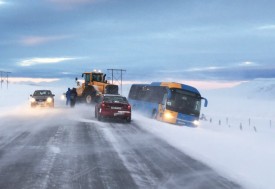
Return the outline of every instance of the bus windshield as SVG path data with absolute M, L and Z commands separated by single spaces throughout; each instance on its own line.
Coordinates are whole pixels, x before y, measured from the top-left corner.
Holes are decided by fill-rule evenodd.
M 171 96 L 167 101 L 166 105 L 166 109 L 177 112 L 189 115 L 199 116 L 200 112 L 201 104 L 201 99 L 199 95 L 195 93 L 190 92 L 185 90 L 179 89 L 171 89 Z

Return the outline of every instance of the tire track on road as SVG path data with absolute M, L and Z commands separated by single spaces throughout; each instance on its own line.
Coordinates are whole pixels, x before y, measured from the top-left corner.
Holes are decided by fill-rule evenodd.
M 110 139 L 122 160 L 131 173 L 137 184 L 142 188 L 183 188 L 202 189 L 207 188 L 216 189 L 240 189 L 241 186 L 226 179 L 218 174 L 213 170 L 199 161 L 195 160 L 182 152 L 169 145 L 169 144 L 153 135 L 143 130 L 136 124 L 132 123 L 130 126 L 122 124 L 110 123 L 110 128 L 104 129 L 106 136 Z

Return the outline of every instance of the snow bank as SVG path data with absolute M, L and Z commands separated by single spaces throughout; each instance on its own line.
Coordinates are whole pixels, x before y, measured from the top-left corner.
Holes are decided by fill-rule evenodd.
M 256 90 L 262 87 L 258 79 L 256 82 L 246 83 L 241 86 L 231 89 L 208 91 L 203 91 L 202 95 L 208 98 L 210 107 L 202 108 L 202 112 L 206 115 L 207 121 L 201 121 L 199 128 L 181 127 L 145 118 L 140 115 L 134 114 L 133 120 L 147 130 L 157 135 L 172 145 L 186 153 L 212 167 L 220 173 L 250 189 L 275 189 L 275 152 L 274 148 L 275 144 L 275 103 L 271 100 L 273 97 L 272 90 L 264 90 L 260 91 Z M 262 84 L 265 89 L 272 89 L 273 81 L 265 82 Z M 253 93 L 253 98 L 251 98 L 251 91 L 258 91 L 257 93 Z
M 259 132 L 257 133 L 252 130 L 248 131 L 243 131 L 225 126 L 215 125 L 208 122 L 201 122 L 201 125 L 197 128 L 182 127 L 160 122 L 143 117 L 139 115 L 135 114 L 134 121 L 150 132 L 160 137 L 172 145 L 195 158 L 209 165 L 219 172 L 249 188 L 259 189 L 260 188 L 271 189 L 275 188 L 275 183 L 274 179 L 275 171 L 275 152 L 273 148 L 275 143 L 275 131 L 273 127 L 269 133 L 265 132 Z
M 257 80 L 232 89 L 224 89 L 220 91 L 201 91 L 203 96 L 207 97 L 209 101 L 209 107 L 202 109 L 202 113 L 206 114 L 207 121 L 202 121 L 198 128 L 181 127 L 145 118 L 133 112 L 133 122 L 137 123 L 145 129 L 160 137 L 177 148 L 212 167 L 222 174 L 242 184 L 250 189 L 275 189 L 275 150 L 273 149 L 275 145 L 275 103 L 271 100 L 274 96 L 273 91 L 273 81 L 263 82 Z M 7 114 L 12 114 L 25 116 L 26 118 L 36 116 L 41 120 L 42 127 L 43 121 L 48 121 L 52 114 L 66 116 L 62 119 L 56 120 L 49 120 L 53 122 L 69 120 L 73 120 L 86 119 L 76 113 L 72 110 L 65 109 L 65 102 L 59 99 L 62 93 L 66 91 L 68 85 L 26 85 L 14 84 L 9 86 L 8 90 L 3 88 L 0 92 L 0 130 L 7 135 L 11 127 L 19 120 L 6 120 L 2 118 Z M 28 99 L 35 89 L 50 89 L 55 95 L 56 108 L 52 111 L 43 110 L 41 111 L 32 111 L 29 107 L 29 103 Z M 2 127 L 4 122 L 11 123 L 8 128 Z M 258 91 L 253 94 L 253 98 L 251 98 L 251 91 Z M 125 86 L 124 91 L 129 88 L 129 86 Z M 265 90 L 257 90 L 262 88 L 262 84 Z M 122 94 L 128 96 L 127 91 Z M 58 148 L 53 150 L 58 153 Z M 82 109 L 84 113 L 86 109 Z

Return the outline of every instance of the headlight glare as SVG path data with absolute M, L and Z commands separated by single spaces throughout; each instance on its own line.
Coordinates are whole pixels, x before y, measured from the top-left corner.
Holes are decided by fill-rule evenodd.
M 47 100 L 48 103 L 50 103 L 54 100 L 50 97 L 48 97 Z
M 66 98 L 64 94 L 60 96 L 62 97 L 59 99 L 64 100 L 66 99 Z
M 171 113 L 167 112 L 164 114 L 165 119 L 169 119 L 173 118 L 173 115 Z
M 34 103 L 35 102 L 35 98 L 32 97 L 29 99 L 31 103 Z
M 197 120 L 193 121 L 193 124 L 196 126 L 200 125 L 199 124 L 199 122 L 200 121 Z

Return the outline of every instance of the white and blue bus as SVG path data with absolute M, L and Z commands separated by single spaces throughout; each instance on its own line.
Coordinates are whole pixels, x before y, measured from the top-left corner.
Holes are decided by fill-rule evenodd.
M 191 86 L 183 84 L 171 82 L 154 82 L 150 84 L 133 84 L 130 89 L 128 99 L 133 109 L 141 112 L 146 115 L 161 121 L 180 125 L 193 126 L 198 126 L 201 107 L 201 101 L 204 100 L 204 105 L 206 108 L 208 103 L 207 99 L 202 97 L 197 89 Z

